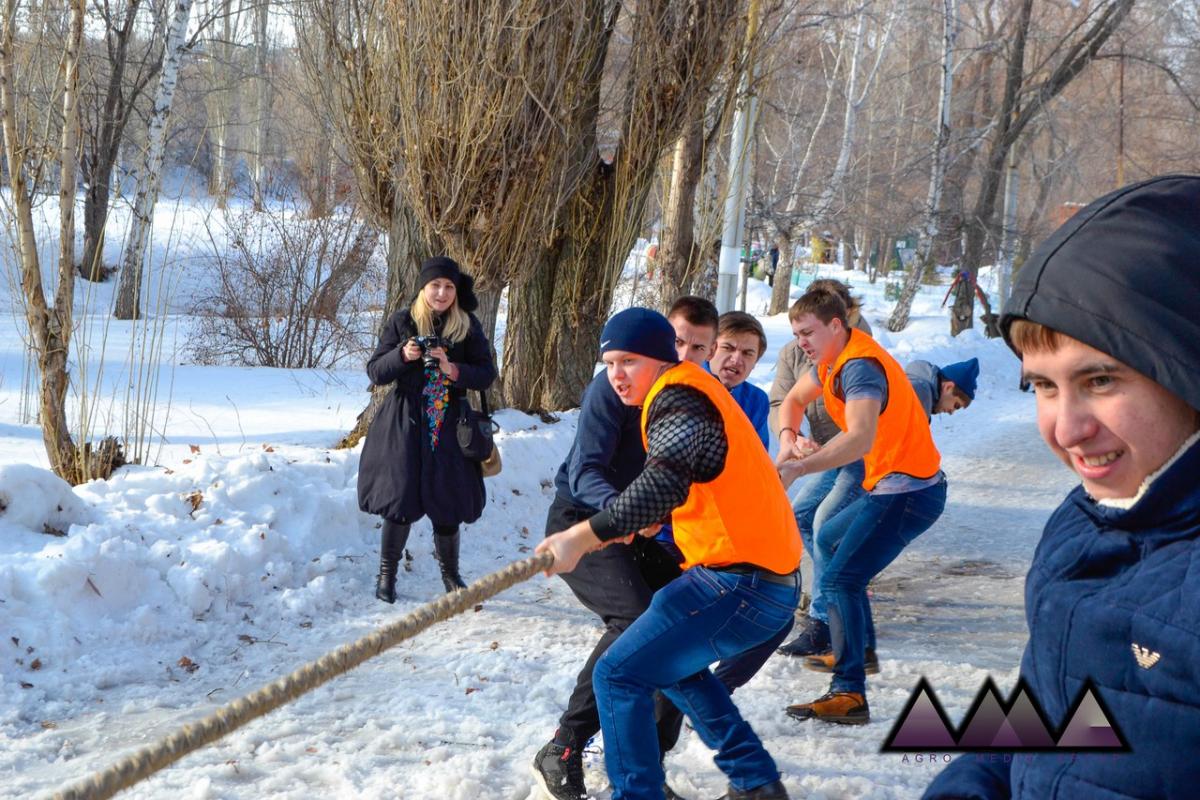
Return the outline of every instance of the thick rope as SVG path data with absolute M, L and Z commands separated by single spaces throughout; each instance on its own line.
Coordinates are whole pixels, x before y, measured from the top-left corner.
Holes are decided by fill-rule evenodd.
M 473 583 L 468 587 L 421 606 L 406 616 L 330 653 L 265 686 L 218 709 L 206 718 L 185 726 L 163 739 L 124 758 L 112 766 L 62 790 L 53 796 L 54 800 L 102 800 L 130 787 L 188 754 L 342 674 L 438 622 L 454 616 L 550 567 L 553 562 L 553 554 L 544 553 L 514 563 Z

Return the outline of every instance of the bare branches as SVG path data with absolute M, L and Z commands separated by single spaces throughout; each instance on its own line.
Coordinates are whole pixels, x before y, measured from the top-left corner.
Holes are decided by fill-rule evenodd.
M 471 13 L 434 0 L 409 3 L 383 35 L 393 57 L 385 68 L 395 87 L 395 135 L 402 144 L 405 191 L 423 227 L 477 274 L 501 284 L 521 272 L 521 259 L 512 256 L 532 251 L 550 235 L 564 207 L 595 163 L 596 155 L 582 152 L 581 143 L 593 138 L 598 106 L 597 87 L 611 29 L 610 9 L 601 4 L 563 4 L 535 1 L 475 3 Z

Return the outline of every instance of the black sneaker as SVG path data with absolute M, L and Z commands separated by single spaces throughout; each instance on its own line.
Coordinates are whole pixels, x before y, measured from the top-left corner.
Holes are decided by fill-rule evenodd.
M 730 785 L 726 794 L 718 800 L 789 800 L 789 796 L 782 782 L 777 780 L 771 783 L 749 790 L 739 790 Z
M 583 777 L 582 753 L 574 748 L 562 746 L 550 741 L 536 755 L 532 767 L 536 779 L 546 795 L 554 800 L 586 800 L 586 790 Z
M 784 655 L 793 656 L 807 656 L 824 654 L 832 650 L 829 627 L 825 622 L 813 617 L 809 617 L 807 622 L 798 635 L 791 641 L 779 647 L 776 652 Z

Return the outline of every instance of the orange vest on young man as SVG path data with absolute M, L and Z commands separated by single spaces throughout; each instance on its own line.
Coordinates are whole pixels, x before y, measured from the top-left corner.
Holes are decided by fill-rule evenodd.
M 724 468 L 715 480 L 705 483 L 692 483 L 686 502 L 674 510 L 671 516 L 675 543 L 684 556 L 684 569 L 697 565 L 714 566 L 748 563 L 782 575 L 798 568 L 803 548 L 792 508 L 774 465 L 750 421 L 726 388 L 704 369 L 689 361 L 668 369 L 653 385 L 644 402 L 641 421 L 643 444 L 647 446 L 647 419 L 653 400 L 669 385 L 685 385 L 701 391 L 716 407 L 722 418 L 728 445 Z
M 834 392 L 837 377 L 846 363 L 852 359 L 865 358 L 875 361 L 884 371 L 887 383 L 887 404 L 880 415 L 874 443 L 864 458 L 865 468 L 864 489 L 871 491 L 882 477 L 892 473 L 901 473 L 920 479 L 932 478 L 940 470 L 940 454 L 934 444 L 929 424 L 919 400 L 900 364 L 872 338 L 856 329 L 851 329 L 848 343 L 831 365 L 818 364 L 818 376 L 822 385 L 824 402 L 830 417 L 842 431 L 847 431 L 845 399 Z

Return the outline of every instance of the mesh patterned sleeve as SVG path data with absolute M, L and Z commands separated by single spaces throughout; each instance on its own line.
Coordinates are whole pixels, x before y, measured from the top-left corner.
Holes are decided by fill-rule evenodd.
M 673 510 L 685 502 L 692 483 L 712 481 L 724 468 L 728 447 L 723 421 L 715 405 L 699 390 L 683 385 L 671 385 L 661 391 L 650 406 L 647 423 L 647 459 L 642 473 L 613 502 L 610 507 L 591 518 L 591 527 L 600 540 L 609 540 L 630 534 L 650 525 L 665 521 Z

